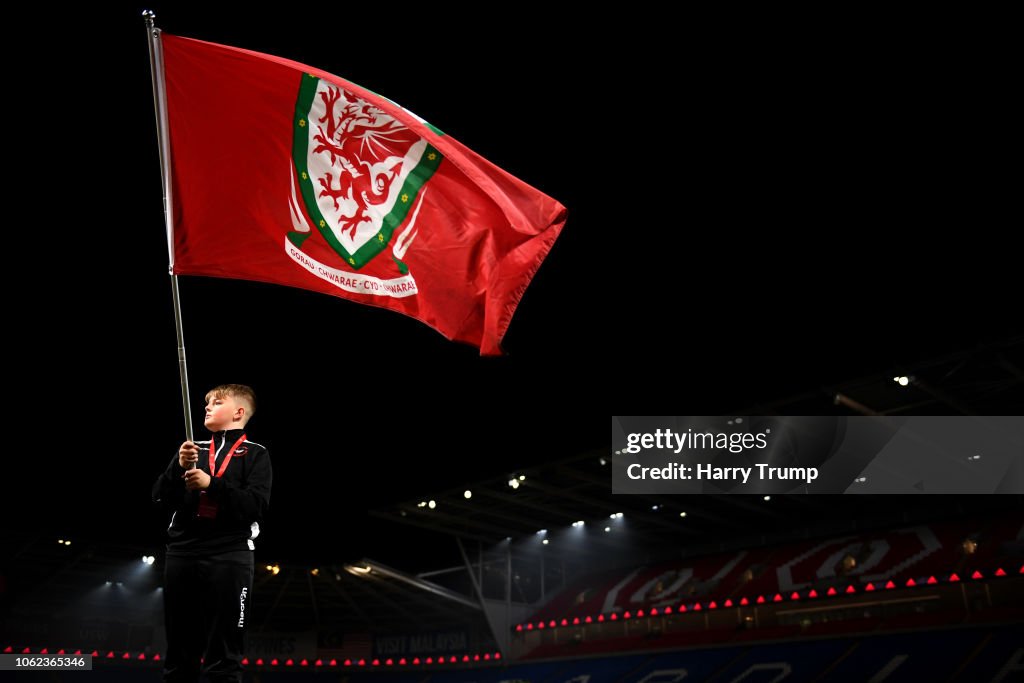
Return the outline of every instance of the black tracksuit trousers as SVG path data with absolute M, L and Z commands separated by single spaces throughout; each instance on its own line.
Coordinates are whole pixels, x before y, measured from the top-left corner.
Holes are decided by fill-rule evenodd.
M 243 550 L 202 557 L 190 557 L 168 554 L 166 558 L 164 594 L 166 627 L 168 646 L 164 670 L 164 681 L 168 683 L 195 683 L 199 680 L 201 658 L 202 668 L 211 682 L 242 683 L 242 663 L 245 641 L 245 628 L 249 621 L 254 564 L 252 551 Z

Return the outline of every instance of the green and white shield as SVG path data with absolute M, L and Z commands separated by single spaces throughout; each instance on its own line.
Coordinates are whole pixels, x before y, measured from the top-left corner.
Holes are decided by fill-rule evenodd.
M 358 270 L 384 250 L 408 217 L 424 187 L 441 162 L 442 155 L 424 139 L 374 104 L 318 77 L 308 75 L 302 79 L 295 110 L 293 145 L 293 199 L 301 202 L 314 226 L 348 266 Z M 289 241 L 299 249 L 312 232 L 296 214 L 299 207 L 292 205 L 294 231 L 288 234 Z

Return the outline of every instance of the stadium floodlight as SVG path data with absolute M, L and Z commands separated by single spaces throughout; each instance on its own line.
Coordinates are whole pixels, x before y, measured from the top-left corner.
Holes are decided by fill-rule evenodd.
M 472 491 L 470 490 L 465 490 L 464 493 L 464 498 L 469 500 L 472 496 Z
M 519 488 L 520 484 L 519 480 L 514 477 L 508 481 L 508 486 L 512 488 L 514 490 Z
M 546 538 L 542 540 L 542 544 L 544 545 L 548 545 L 549 543 L 549 539 L 546 539 Z
M 435 509 L 436 507 L 436 503 L 434 500 L 430 500 L 429 502 L 428 500 L 427 507 L 430 509 Z
M 345 564 L 344 569 L 350 573 L 356 576 L 365 576 L 371 573 L 371 568 L 369 565 L 365 566 L 361 566 L 351 565 Z
M 574 528 L 578 528 L 583 527 L 585 523 L 583 520 L 578 520 L 580 521 L 573 522 L 572 525 Z

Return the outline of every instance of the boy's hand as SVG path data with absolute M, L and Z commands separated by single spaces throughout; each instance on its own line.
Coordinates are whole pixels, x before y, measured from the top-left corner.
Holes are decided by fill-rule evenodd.
M 192 469 L 187 471 L 183 476 L 187 490 L 202 490 L 208 488 L 210 484 L 211 478 L 207 473 L 199 469 Z
M 182 468 L 188 470 L 194 468 L 198 459 L 199 448 L 193 442 L 185 440 L 179 449 L 179 463 Z

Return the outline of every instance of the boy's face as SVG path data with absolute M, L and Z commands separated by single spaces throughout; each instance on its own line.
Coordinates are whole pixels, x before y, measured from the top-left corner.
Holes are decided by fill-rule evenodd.
M 204 425 L 210 432 L 215 432 L 242 426 L 241 418 L 244 414 L 245 408 L 243 403 L 236 400 L 233 396 L 227 395 L 221 397 L 211 396 L 206 405 Z

